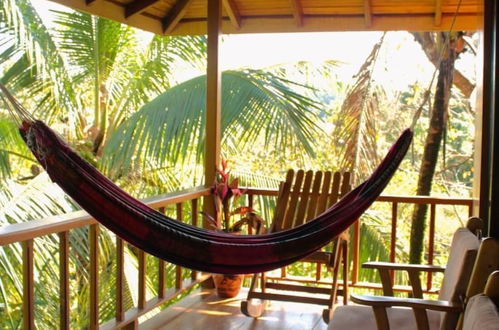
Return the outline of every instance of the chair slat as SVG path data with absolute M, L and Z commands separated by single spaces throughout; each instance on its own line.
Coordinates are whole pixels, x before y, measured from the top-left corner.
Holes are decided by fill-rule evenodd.
M 323 175 L 323 181 L 321 189 L 321 195 L 319 196 L 317 208 L 316 213 L 320 214 L 320 213 L 324 212 L 327 208 L 328 196 L 329 194 L 332 177 L 332 172 L 330 171 L 326 171 Z
M 272 232 L 274 232 L 282 230 L 282 226 L 286 214 L 286 210 L 288 205 L 290 191 L 294 176 L 294 171 L 290 169 L 287 173 L 285 181 L 280 184 L 279 192 L 273 221 L 270 230 Z
M 331 191 L 328 199 L 327 206 L 328 208 L 332 206 L 333 204 L 337 202 L 340 193 L 341 175 L 339 172 L 335 172 L 333 176 L 332 186 L 331 187 Z
M 294 220 L 299 199 L 300 191 L 302 186 L 304 175 L 304 170 L 299 170 L 296 174 L 295 181 L 291 188 L 290 197 L 282 227 L 282 229 L 286 229 L 291 228 Z
M 305 220 L 307 221 L 313 218 L 317 215 L 317 210 L 320 191 L 321 186 L 322 182 L 323 174 L 320 170 L 315 173 L 312 189 L 311 195 L 310 195 L 308 208 L 307 213 Z
M 342 176 L 343 177 L 342 180 L 340 192 L 340 198 L 342 197 L 350 191 L 352 187 L 351 186 L 351 173 L 349 172 L 344 172 Z
M 306 172 L 304 182 L 301 191 L 299 202 L 297 208 L 296 214 L 292 224 L 292 228 L 298 226 L 306 222 L 305 216 L 309 202 L 310 192 L 314 173 L 310 170 Z

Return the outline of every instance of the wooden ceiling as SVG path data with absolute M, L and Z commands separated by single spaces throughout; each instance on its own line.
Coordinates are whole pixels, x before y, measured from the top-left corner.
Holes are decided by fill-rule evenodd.
M 458 7 L 460 9 L 453 26 L 453 30 L 475 30 L 480 26 L 483 14 L 483 0 L 307 0 L 223 0 L 223 17 L 222 33 L 308 32 L 329 31 L 409 30 L 414 31 L 449 30 Z M 206 34 L 206 22 L 207 0 L 50 0 L 67 6 L 159 34 L 180 35 Z

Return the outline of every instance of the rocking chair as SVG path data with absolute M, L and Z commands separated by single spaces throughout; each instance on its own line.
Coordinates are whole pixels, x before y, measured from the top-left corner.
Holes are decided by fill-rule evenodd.
M 309 279 L 308 285 L 304 285 L 304 280 L 290 277 L 286 275 L 286 268 L 281 268 L 281 275 L 277 277 L 271 277 L 264 273 L 253 275 L 247 299 L 241 302 L 241 312 L 250 317 L 258 317 L 262 315 L 268 300 L 286 301 L 324 305 L 326 309 L 322 312 L 324 320 L 329 320 L 329 315 L 338 295 L 343 295 L 343 301 L 346 305 L 348 288 L 347 278 L 348 268 L 348 233 L 345 232 L 333 239 L 331 251 L 320 250 L 299 261 L 316 263 L 315 281 Z M 311 171 L 305 172 L 299 169 L 296 173 L 289 169 L 285 180 L 280 186 L 273 222 L 269 231 L 276 232 L 296 227 L 322 213 L 350 190 L 350 173 Z M 332 270 L 332 280 L 322 285 L 309 285 L 318 282 L 321 278 L 322 263 Z M 342 290 L 338 290 L 338 273 L 341 265 L 343 268 L 343 283 Z M 300 295 L 286 294 L 291 291 L 300 292 Z M 320 298 L 316 294 L 328 295 L 330 297 Z M 257 289 L 258 278 L 260 278 L 260 290 Z

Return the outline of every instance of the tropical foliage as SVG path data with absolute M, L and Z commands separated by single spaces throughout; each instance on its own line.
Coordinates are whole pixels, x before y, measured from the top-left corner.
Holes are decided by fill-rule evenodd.
M 134 196 L 143 197 L 194 186 L 202 182 L 202 163 L 204 146 L 206 77 L 202 75 L 178 82 L 177 76 L 182 66 L 203 72 L 206 46 L 204 37 L 168 38 L 148 35 L 119 24 L 78 12 L 54 11 L 50 20 L 42 19 L 28 0 L 0 0 L 0 81 L 8 86 L 34 115 L 49 123 L 82 155 Z M 430 108 L 426 102 L 428 81 L 420 81 L 388 91 L 382 76 L 392 74 L 387 63 L 379 60 L 383 53 L 396 52 L 396 48 L 387 50 L 388 33 L 375 46 L 351 83 L 339 81 L 335 71 L 342 63 L 329 61 L 318 66 L 302 63 L 272 67 L 267 70 L 244 69 L 225 71 L 222 76 L 222 155 L 230 161 L 241 186 L 249 185 L 276 188 L 287 168 L 333 169 L 352 169 L 360 181 L 377 162 L 379 150 L 385 150 L 411 120 L 418 109 L 423 110 L 415 128 L 416 136 L 412 153 L 387 189 L 390 194 L 414 194 Z M 16 123 L 0 108 L 0 225 L 32 220 L 77 209 L 76 205 L 52 184 L 30 154 L 17 133 Z M 468 100 L 458 90 L 453 90 L 447 134 L 445 161 L 439 160 L 433 190 L 436 194 L 468 196 L 471 184 L 472 132 L 473 114 Z M 42 328 L 57 328 L 57 286 L 52 283 L 58 276 L 58 237 L 50 236 L 36 241 L 37 297 L 36 309 L 38 326 Z M 21 246 L 14 244 L 0 248 L 0 303 L 7 307 L 0 311 L 0 326 L 20 329 L 21 299 Z M 71 231 L 72 317 L 72 326 L 83 329 L 88 323 L 88 228 Z M 361 260 L 374 259 L 386 260 L 390 226 L 386 220 L 391 211 L 378 204 L 363 218 Z M 104 231 L 100 238 L 101 252 L 101 320 L 112 318 L 112 309 L 115 261 L 115 237 Z M 450 232 L 462 220 L 455 209 L 444 209 L 441 216 L 453 225 L 445 226 L 437 239 L 444 252 Z M 397 260 L 407 260 L 408 248 L 401 243 L 409 239 L 409 224 L 403 221 L 399 225 Z M 266 220 L 271 221 L 274 199 L 260 196 L 255 202 L 255 210 Z M 136 250 L 126 248 L 126 267 L 132 271 L 137 265 Z M 127 283 L 126 299 L 128 307 L 133 304 L 132 283 Z M 410 207 L 400 206 L 399 219 L 409 219 Z M 360 281 L 374 280 L 371 272 L 360 272 Z M 149 291 L 154 292 L 155 275 L 148 278 Z M 303 273 L 304 267 L 296 266 L 293 272 Z M 156 267 L 150 259 L 148 266 Z

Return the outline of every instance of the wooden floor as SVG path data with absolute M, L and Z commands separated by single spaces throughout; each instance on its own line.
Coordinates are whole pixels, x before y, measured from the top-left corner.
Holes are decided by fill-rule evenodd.
M 295 303 L 271 302 L 263 316 L 257 319 L 247 317 L 240 312 L 240 301 L 246 296 L 246 292 L 242 292 L 237 298 L 229 299 L 218 298 L 211 290 L 199 290 L 190 295 L 139 326 L 139 329 L 172 329 L 176 330 L 195 329 L 209 330 L 214 329 L 293 329 L 301 330 L 312 329 L 328 329 L 322 318 L 322 306 Z

